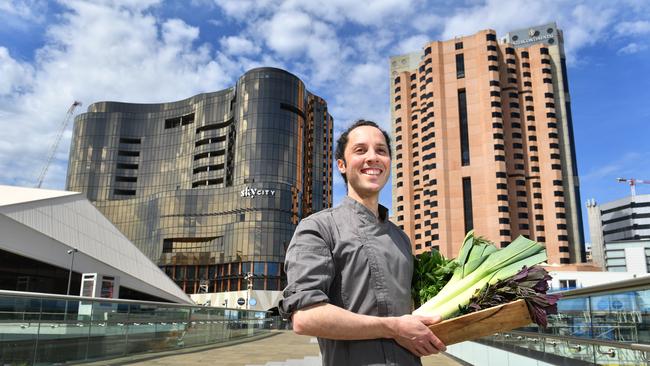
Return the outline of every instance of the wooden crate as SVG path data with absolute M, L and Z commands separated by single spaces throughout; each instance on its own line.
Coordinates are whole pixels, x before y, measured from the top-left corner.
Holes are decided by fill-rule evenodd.
M 447 320 L 429 327 L 433 332 L 445 345 L 449 345 L 465 341 L 476 339 L 496 333 L 503 332 L 529 325 L 532 321 L 526 304 L 524 300 L 517 300 L 512 302 Z

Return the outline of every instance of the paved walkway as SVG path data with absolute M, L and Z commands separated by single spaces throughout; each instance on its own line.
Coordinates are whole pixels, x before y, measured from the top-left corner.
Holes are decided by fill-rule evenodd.
M 288 331 L 277 331 L 271 336 L 253 341 L 238 343 L 238 344 L 208 349 L 203 349 L 199 351 L 167 356 L 135 362 L 129 362 L 129 365 L 146 366 L 200 366 L 210 365 L 231 366 L 321 366 L 318 344 L 315 338 L 306 336 L 300 336 Z M 423 366 L 456 366 L 461 364 L 443 355 L 435 355 L 423 358 Z

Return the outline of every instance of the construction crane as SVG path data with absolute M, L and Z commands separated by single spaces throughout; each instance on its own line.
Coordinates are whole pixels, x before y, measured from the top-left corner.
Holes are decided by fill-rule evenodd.
M 632 196 L 635 196 L 636 192 L 635 191 L 635 186 L 638 184 L 650 184 L 650 180 L 643 180 L 632 178 L 617 178 L 617 182 L 627 183 L 629 184 Z
M 68 124 L 76 108 L 82 105 L 82 103 L 78 101 L 74 101 L 68 110 L 64 119 L 61 123 L 57 132 L 55 140 L 48 153 L 46 163 L 41 172 L 37 180 L 36 188 L 40 188 L 44 180 L 50 165 L 53 160 L 63 135 Z

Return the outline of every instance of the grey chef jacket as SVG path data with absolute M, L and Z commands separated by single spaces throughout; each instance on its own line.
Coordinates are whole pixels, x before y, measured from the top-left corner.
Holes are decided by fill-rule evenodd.
M 288 320 L 294 311 L 314 304 L 327 302 L 355 313 L 377 316 L 399 316 L 411 313 L 411 298 L 410 292 L 413 267 L 413 258 L 409 239 L 399 228 L 387 219 L 388 209 L 379 205 L 379 219 L 367 208 L 347 195 L 339 206 L 316 213 L 301 221 L 286 252 L 285 268 L 288 283 L 279 306 L 280 313 Z M 420 359 L 391 339 L 358 340 L 354 341 L 334 340 L 318 338 L 324 365 L 341 366 L 368 365 L 420 365 Z

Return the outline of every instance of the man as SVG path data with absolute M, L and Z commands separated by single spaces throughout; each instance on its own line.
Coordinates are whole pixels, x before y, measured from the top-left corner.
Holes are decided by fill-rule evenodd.
M 419 357 L 445 351 L 445 346 L 426 326 L 440 321 L 440 317 L 431 318 L 409 315 L 411 311 L 410 290 L 413 266 L 410 242 L 404 233 L 388 219 L 387 209 L 378 203 L 379 193 L 389 178 L 391 157 L 389 136 L 373 122 L 360 120 L 343 133 L 338 140 L 335 155 L 339 170 L 347 186 L 347 195 L 339 206 L 316 213 L 301 221 L 287 250 L 285 266 L 288 282 L 279 307 L 282 315 L 292 320 L 295 333 L 318 337 L 324 365 L 348 366 L 359 365 L 421 365 Z

